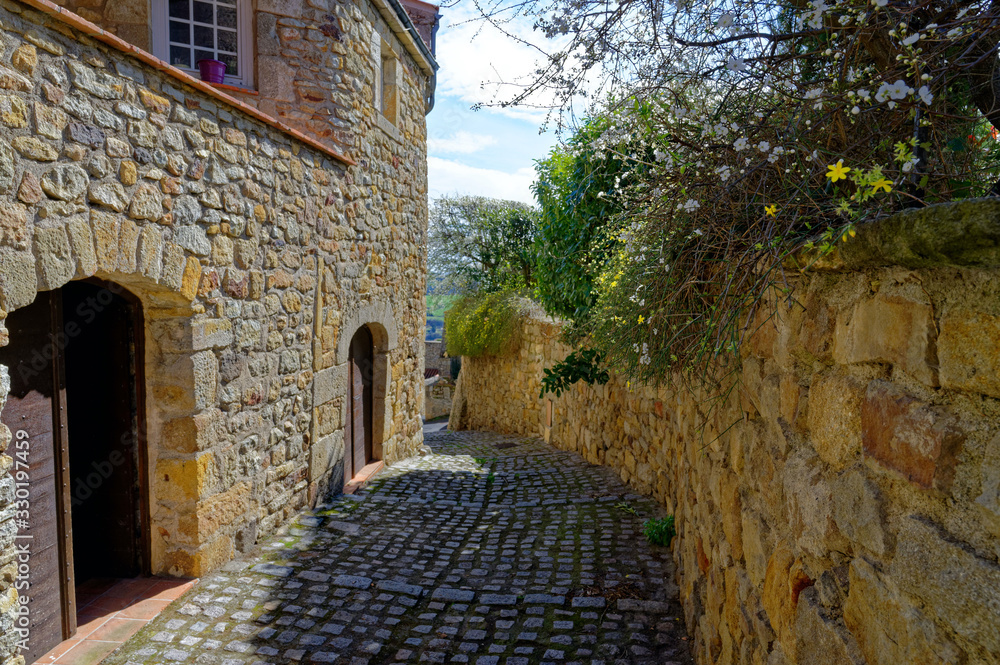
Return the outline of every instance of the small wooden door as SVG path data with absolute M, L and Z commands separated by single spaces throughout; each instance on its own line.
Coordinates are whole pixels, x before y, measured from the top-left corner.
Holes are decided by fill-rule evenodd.
M 30 664 L 76 631 L 76 618 L 71 550 L 72 536 L 69 516 L 68 465 L 66 430 L 65 391 L 62 359 L 61 300 L 55 292 L 39 293 L 34 303 L 10 314 L 5 322 L 10 334 L 10 344 L 0 349 L 0 362 L 10 370 L 11 390 L 1 418 L 14 434 L 10 452 L 16 461 L 12 471 L 18 492 L 17 517 L 18 530 L 16 546 L 20 563 L 27 563 L 29 568 L 25 586 L 18 585 L 19 595 L 28 597 L 27 608 L 28 626 L 26 650 L 21 653 Z
M 357 475 L 366 464 L 372 460 L 373 368 L 373 347 L 371 334 L 366 327 L 361 327 L 351 341 L 348 364 L 348 421 L 345 433 L 345 483 Z

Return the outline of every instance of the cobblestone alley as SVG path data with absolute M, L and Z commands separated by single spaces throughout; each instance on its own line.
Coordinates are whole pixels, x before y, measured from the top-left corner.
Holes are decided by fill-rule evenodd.
M 538 440 L 487 433 L 444 431 L 426 436 L 433 453 L 388 468 L 357 496 L 343 496 L 311 515 L 300 517 L 288 532 L 265 543 L 258 558 L 230 564 L 206 578 L 104 662 L 114 665 L 192 663 L 211 665 L 256 665 L 298 663 L 339 663 L 355 665 L 402 662 L 465 663 L 492 665 L 635 663 L 663 665 L 690 663 L 668 548 L 648 546 L 640 530 L 643 520 L 661 514 L 652 501 L 630 493 L 610 470 L 586 464 L 577 455 L 556 450 Z

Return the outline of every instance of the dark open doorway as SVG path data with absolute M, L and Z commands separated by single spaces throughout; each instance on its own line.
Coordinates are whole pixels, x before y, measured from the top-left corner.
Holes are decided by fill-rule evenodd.
M 345 432 L 345 444 L 344 479 L 346 484 L 360 472 L 363 467 L 374 460 L 373 447 L 373 398 L 374 376 L 374 352 L 372 335 L 366 326 L 362 326 L 355 334 L 351 342 L 348 360 L 348 410 Z
M 79 330 L 78 334 L 66 336 L 65 360 L 73 533 L 73 557 L 77 585 L 98 577 L 133 577 L 145 572 L 143 540 L 140 536 L 144 520 L 141 508 L 144 437 L 141 370 L 142 360 L 141 307 L 131 294 L 113 284 L 73 282 L 62 288 L 64 331 Z
M 131 577 L 147 571 L 144 500 L 145 484 L 141 309 L 137 300 L 117 285 L 90 281 L 72 283 L 57 291 L 40 293 L 32 304 L 9 314 L 6 322 L 11 344 L 0 349 L 0 362 L 11 370 L 11 390 L 2 418 L 14 433 L 15 478 L 24 494 L 25 519 L 18 521 L 18 541 L 28 547 L 26 578 L 17 590 L 29 600 L 21 653 L 30 664 L 76 631 L 76 585 L 96 577 Z

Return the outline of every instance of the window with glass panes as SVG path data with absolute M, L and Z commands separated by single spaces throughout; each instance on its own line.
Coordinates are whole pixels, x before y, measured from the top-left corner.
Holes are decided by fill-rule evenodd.
M 225 63 L 227 76 L 240 77 L 238 29 L 239 17 L 235 0 L 228 2 L 221 0 L 168 0 L 168 44 L 169 64 L 194 70 L 197 66 L 197 61 L 204 59 L 214 59 Z

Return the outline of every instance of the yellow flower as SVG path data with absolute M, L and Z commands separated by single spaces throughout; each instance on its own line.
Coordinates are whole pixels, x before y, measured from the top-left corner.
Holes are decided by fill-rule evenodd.
M 773 204 L 769 206 L 765 206 L 765 211 L 766 215 L 774 217 L 777 211 L 777 205 Z
M 851 169 L 843 165 L 843 160 L 839 160 L 835 165 L 828 165 L 829 172 L 825 175 L 834 183 L 841 179 L 846 179 L 846 175 Z
M 640 314 L 638 318 L 638 323 L 641 324 L 642 324 L 644 320 L 644 316 Z
M 887 193 L 892 192 L 891 181 L 884 178 L 881 178 L 871 184 L 872 188 L 872 194 L 876 193 L 881 188 Z

